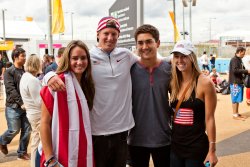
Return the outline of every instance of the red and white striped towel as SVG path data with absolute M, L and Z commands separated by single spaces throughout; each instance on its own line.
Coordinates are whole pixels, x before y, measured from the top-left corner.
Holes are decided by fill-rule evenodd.
M 65 167 L 92 167 L 94 166 L 92 141 L 90 119 L 89 121 L 89 110 L 86 99 L 80 85 L 77 80 L 74 74 L 70 72 L 61 74 L 59 76 L 65 84 L 66 88 L 66 91 L 61 91 L 55 92 L 46 87 L 41 90 L 41 96 L 48 110 L 52 117 L 52 142 L 54 154 L 60 163 Z

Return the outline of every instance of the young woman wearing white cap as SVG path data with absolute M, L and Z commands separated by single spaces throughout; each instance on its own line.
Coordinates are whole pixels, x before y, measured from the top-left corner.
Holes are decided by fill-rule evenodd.
M 183 40 L 178 42 L 175 46 L 172 52 L 173 54 L 172 70 L 171 93 L 170 101 L 171 103 L 171 107 L 176 110 L 173 119 L 173 127 L 171 149 L 171 167 L 202 167 L 208 160 L 211 166 L 215 166 L 218 160 L 217 159 L 215 151 L 216 141 L 216 132 L 214 115 L 217 99 L 215 89 L 210 79 L 201 74 L 201 72 L 198 66 L 196 55 L 194 53 L 194 47 L 190 41 Z

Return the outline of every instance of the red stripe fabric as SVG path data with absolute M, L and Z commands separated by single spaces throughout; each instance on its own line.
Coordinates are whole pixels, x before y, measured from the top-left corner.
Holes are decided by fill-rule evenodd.
M 59 117 L 59 141 L 58 146 L 59 144 L 58 160 L 64 167 L 68 167 L 68 152 L 69 154 L 68 148 L 69 142 L 68 144 L 69 138 L 68 139 L 69 133 L 69 112 L 67 100 L 67 95 L 66 91 L 58 91 L 57 93 L 57 97 L 59 102 L 65 101 L 67 103 L 58 103 Z M 64 83 L 65 83 L 65 78 L 63 77 L 65 76 L 61 77 Z
M 48 86 L 46 86 L 42 88 L 40 92 L 40 95 L 47 109 L 51 116 L 52 118 L 53 112 L 54 102 L 54 98 L 51 94 L 49 90 Z

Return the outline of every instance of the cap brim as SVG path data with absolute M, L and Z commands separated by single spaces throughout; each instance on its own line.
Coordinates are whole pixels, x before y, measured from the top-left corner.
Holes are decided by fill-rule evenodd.
M 190 55 L 192 52 L 183 48 L 177 48 L 179 49 L 174 49 L 171 53 L 171 54 L 177 52 L 181 53 L 185 55 Z

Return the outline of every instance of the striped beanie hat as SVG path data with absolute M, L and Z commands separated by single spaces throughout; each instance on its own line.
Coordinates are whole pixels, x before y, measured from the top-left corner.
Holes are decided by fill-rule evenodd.
M 109 16 L 108 17 L 104 17 L 99 21 L 97 31 L 98 32 L 103 29 L 108 28 L 114 28 L 120 32 L 120 24 L 116 18 Z

